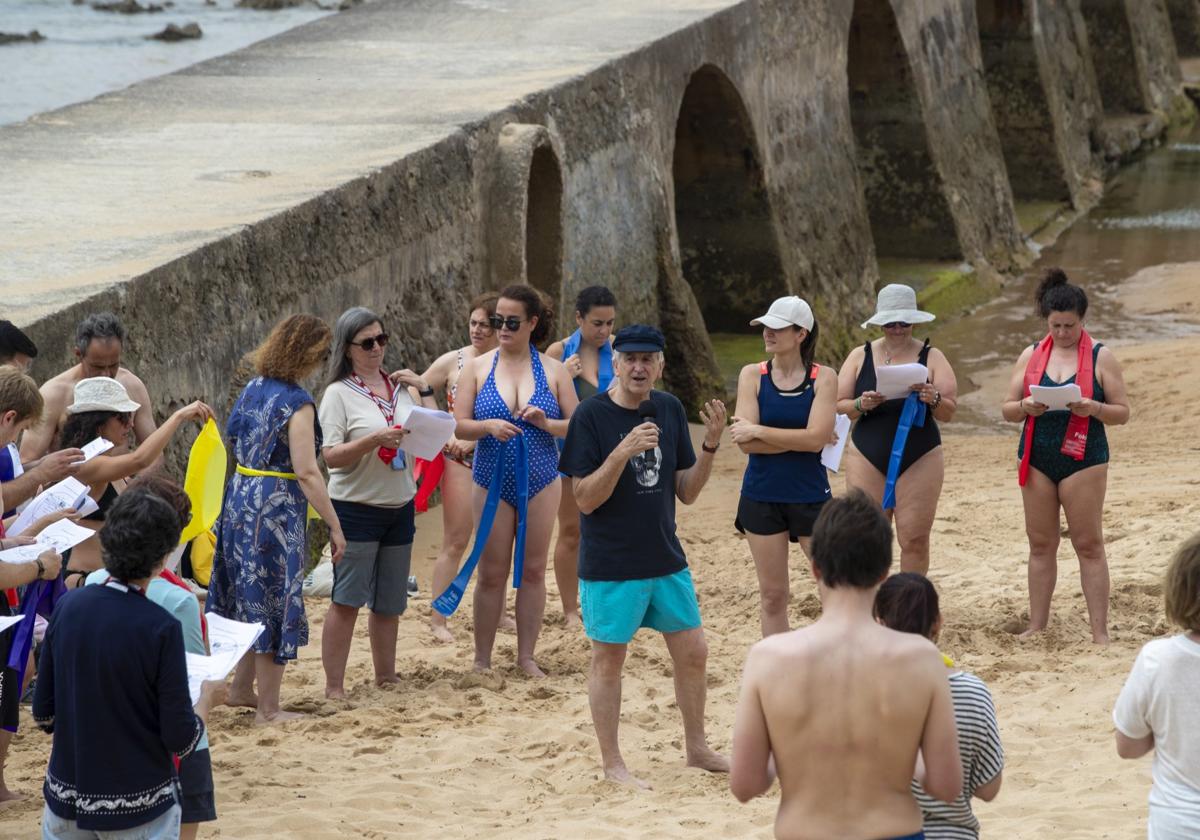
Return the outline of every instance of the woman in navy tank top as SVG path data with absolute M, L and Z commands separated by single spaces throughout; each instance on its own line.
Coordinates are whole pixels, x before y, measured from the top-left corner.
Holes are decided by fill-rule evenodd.
M 812 363 L 819 330 L 809 305 L 797 296 L 776 299 L 767 314 L 750 322 L 762 326 L 765 350 L 773 356 L 769 361 L 744 366 L 739 376 L 736 412 L 731 428 L 731 438 L 748 457 L 735 526 L 746 535 L 757 570 L 761 600 L 761 625 L 764 636 L 789 630 L 787 611 L 790 594 L 788 564 L 789 542 L 798 542 L 808 558 L 812 527 L 823 505 L 832 496 L 826 470 L 820 460 L 822 448 L 831 441 L 834 428 L 837 382 L 834 370 Z

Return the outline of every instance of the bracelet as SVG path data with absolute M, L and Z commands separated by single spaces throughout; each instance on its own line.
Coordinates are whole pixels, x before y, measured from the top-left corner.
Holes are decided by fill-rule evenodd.
M 433 388 L 428 387 L 424 389 L 418 388 L 418 395 L 424 398 L 427 397 L 432 397 L 435 393 Z
M 38 558 L 34 558 L 34 562 L 37 566 L 38 572 L 36 580 L 40 580 L 44 579 L 45 567 L 39 556 Z
M 703 451 L 712 454 L 717 452 L 720 445 L 718 441 L 718 444 L 710 448 L 705 441 L 702 441 L 701 447 Z
M 861 396 L 855 399 L 854 404 L 854 410 L 861 414 L 867 413 L 862 409 Z

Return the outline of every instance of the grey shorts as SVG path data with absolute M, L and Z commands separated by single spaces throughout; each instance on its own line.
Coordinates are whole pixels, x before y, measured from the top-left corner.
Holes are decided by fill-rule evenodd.
M 396 545 L 383 545 L 378 542 L 348 542 L 342 560 L 334 566 L 334 583 L 331 597 L 334 603 L 355 608 L 366 606 L 373 612 L 385 616 L 397 616 L 403 614 L 407 605 L 407 583 L 410 572 L 412 544 Z

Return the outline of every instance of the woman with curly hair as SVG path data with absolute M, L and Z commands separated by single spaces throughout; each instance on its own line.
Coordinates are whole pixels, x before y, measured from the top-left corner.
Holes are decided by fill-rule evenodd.
M 229 704 L 256 707 L 256 723 L 265 724 L 295 718 L 298 714 L 281 711 L 279 696 L 284 667 L 308 641 L 308 627 L 302 595 L 303 572 L 308 555 L 306 540 L 306 510 L 309 503 L 329 526 L 333 563 L 339 562 L 346 543 L 316 460 L 321 444 L 313 397 L 299 384 L 324 363 L 333 338 L 327 323 L 311 315 L 292 315 L 278 324 L 252 356 L 258 375 L 248 383 L 234 405 L 225 431 L 238 464 L 226 488 L 210 580 L 207 610 L 237 621 L 262 623 L 266 628 L 238 667 L 230 690 Z

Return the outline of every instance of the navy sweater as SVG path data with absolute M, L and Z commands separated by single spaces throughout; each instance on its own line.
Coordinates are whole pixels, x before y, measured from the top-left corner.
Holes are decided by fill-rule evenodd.
M 170 809 L 177 799 L 177 780 L 171 754 L 185 755 L 193 750 L 205 728 L 190 703 L 181 626 L 171 614 L 138 593 L 111 586 L 89 586 L 72 591 L 59 602 L 50 621 L 41 656 L 32 713 L 39 727 L 53 734 L 53 745 L 43 793 L 48 807 L 61 818 L 75 820 L 79 828 L 106 832 L 131 828 L 153 820 Z

